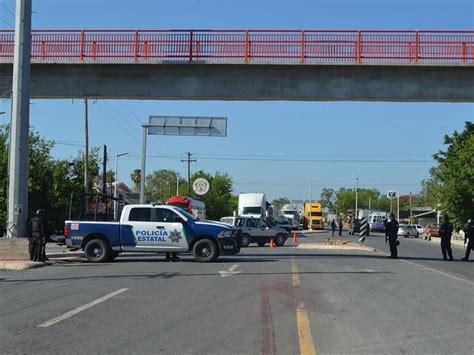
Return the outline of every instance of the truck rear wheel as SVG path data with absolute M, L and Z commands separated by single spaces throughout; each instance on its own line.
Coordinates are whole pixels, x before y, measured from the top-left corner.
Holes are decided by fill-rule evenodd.
M 84 253 L 89 262 L 96 263 L 106 262 L 106 261 L 110 260 L 112 252 L 108 246 L 103 240 L 99 239 L 91 239 L 86 245 L 84 249 Z
M 218 249 L 216 245 L 212 240 L 208 239 L 204 239 L 197 241 L 193 248 L 193 254 L 196 261 L 203 262 L 211 262 L 216 260 L 219 254 Z

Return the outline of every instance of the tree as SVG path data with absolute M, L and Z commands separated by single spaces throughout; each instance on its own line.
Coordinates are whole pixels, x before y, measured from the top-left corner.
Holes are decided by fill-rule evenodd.
M 286 204 L 290 204 L 290 200 L 288 198 L 284 197 L 280 197 L 280 198 L 275 199 L 270 203 L 275 207 L 276 211 L 281 211 L 281 208 Z
M 141 177 L 141 169 L 134 169 L 130 176 L 133 184 L 132 189 L 133 192 L 137 193 L 140 191 Z
M 331 188 L 326 188 L 326 187 L 322 189 L 320 197 L 320 201 L 323 207 L 323 208 L 327 208 L 330 212 L 334 212 L 334 205 L 336 197 L 335 190 Z
M 115 172 L 111 170 L 107 170 L 106 175 L 106 182 L 109 184 L 113 183 L 114 181 L 115 183 Z
M 64 160 L 56 160 L 51 157 L 51 151 L 54 146 L 54 141 L 45 140 L 37 132 L 29 132 L 29 148 L 28 213 L 30 217 L 40 208 L 45 210 L 47 218 L 51 224 L 50 228 L 62 229 L 63 223 L 67 216 L 71 193 L 79 193 L 83 191 L 84 164 L 82 151 L 72 162 Z M 0 126 L 0 235 L 6 230 L 7 211 L 8 159 L 8 137 L 9 133 L 8 126 Z M 98 149 L 93 147 L 89 155 L 89 177 L 90 181 L 98 175 L 99 168 Z
M 164 202 L 171 197 L 176 195 L 176 180 L 178 176 L 179 185 L 185 184 L 185 180 L 178 175 L 175 171 L 171 170 L 161 169 L 153 172 L 146 177 L 145 191 L 149 200 L 155 202 L 159 201 Z
M 213 175 L 204 172 L 201 170 L 192 175 L 192 181 L 198 178 L 205 178 L 210 184 L 210 189 L 208 193 L 202 196 L 202 200 L 206 205 L 207 218 L 211 220 L 218 220 L 223 217 L 231 215 L 235 209 L 235 198 L 232 194 L 232 178 L 226 173 L 221 173 L 217 172 Z
M 452 136 L 445 135 L 444 140 L 444 144 L 448 146 L 446 151 L 441 151 L 433 156 L 438 163 L 437 167 L 431 171 L 433 182 L 433 187 L 440 209 L 449 216 L 455 227 L 459 228 L 465 226 L 468 218 L 474 218 L 474 123 L 466 121 L 464 130 L 460 133 L 455 131 Z

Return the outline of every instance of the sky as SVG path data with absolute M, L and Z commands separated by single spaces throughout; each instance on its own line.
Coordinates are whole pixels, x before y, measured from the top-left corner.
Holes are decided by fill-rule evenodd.
M 116 153 L 129 152 L 119 162 L 118 179 L 130 184 L 130 171 L 140 167 L 141 125 L 147 121 L 149 115 L 228 116 L 228 136 L 224 138 L 174 137 L 149 136 L 147 173 L 157 169 L 172 169 L 186 177 L 186 165 L 180 161 L 189 150 L 198 161 L 192 165 L 192 171 L 228 172 L 234 180 L 234 192 L 265 192 L 270 200 L 280 197 L 299 199 L 318 198 L 322 187 L 354 187 L 358 177 L 360 187 L 376 187 L 384 194 L 387 190 L 397 190 L 401 194 L 420 191 L 420 181 L 429 176 L 429 169 L 433 164 L 432 155 L 443 148 L 443 136 L 463 128 L 465 120 L 473 120 L 474 105 L 465 103 L 300 102 L 152 101 L 122 100 L 90 100 L 90 146 L 101 146 L 106 143 L 112 160 Z M 352 0 L 300 1 L 222 0 L 218 1 L 192 0 L 156 1 L 93 0 L 33 0 L 33 28 L 38 29 L 361 29 L 474 30 L 474 2 L 470 0 L 383 0 L 361 1 Z M 76 156 L 83 143 L 83 100 L 32 100 L 30 125 L 42 135 L 58 142 L 53 151 L 54 157 L 67 159 Z M 0 29 L 13 28 L 15 0 L 0 0 Z M 1 100 L 0 111 L 10 112 L 10 101 Z M 0 122 L 6 123 L 9 115 L 1 115 Z

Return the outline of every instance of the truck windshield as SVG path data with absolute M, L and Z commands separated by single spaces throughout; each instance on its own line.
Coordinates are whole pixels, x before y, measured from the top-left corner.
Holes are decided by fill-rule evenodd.
M 187 219 L 194 221 L 198 220 L 193 216 L 193 215 L 188 212 L 184 210 L 180 210 L 179 212 L 184 215 Z
M 184 203 L 172 203 L 168 204 L 168 205 L 177 207 L 183 209 L 184 211 L 188 211 L 189 205 Z
M 243 214 L 255 214 L 259 215 L 263 212 L 262 211 L 261 207 L 244 207 L 243 210 Z

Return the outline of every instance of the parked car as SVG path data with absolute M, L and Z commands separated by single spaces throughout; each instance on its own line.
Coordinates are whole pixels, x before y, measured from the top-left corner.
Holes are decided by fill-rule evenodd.
M 424 229 L 421 225 L 414 225 L 419 234 L 419 235 L 423 235 L 425 231 L 425 227 Z
M 235 221 L 235 228 L 241 229 L 242 237 L 241 247 L 247 247 L 251 243 L 256 243 L 260 246 L 264 246 L 268 241 L 269 243 L 272 238 L 277 246 L 283 246 L 290 234 L 284 229 L 277 227 L 271 227 L 267 222 L 260 218 L 248 217 L 237 217 Z
M 283 218 L 285 219 L 277 219 L 275 222 L 275 227 L 280 228 L 286 230 L 289 234 L 291 231 L 291 226 L 288 220 L 288 219 Z
M 428 225 L 425 229 L 425 239 L 427 239 L 431 240 L 431 237 L 439 237 L 439 234 L 440 224 L 428 224 Z
M 411 236 L 413 236 L 416 238 L 420 237 L 419 236 L 419 233 L 415 225 L 400 224 L 399 227 L 397 235 L 400 236 L 407 238 Z

